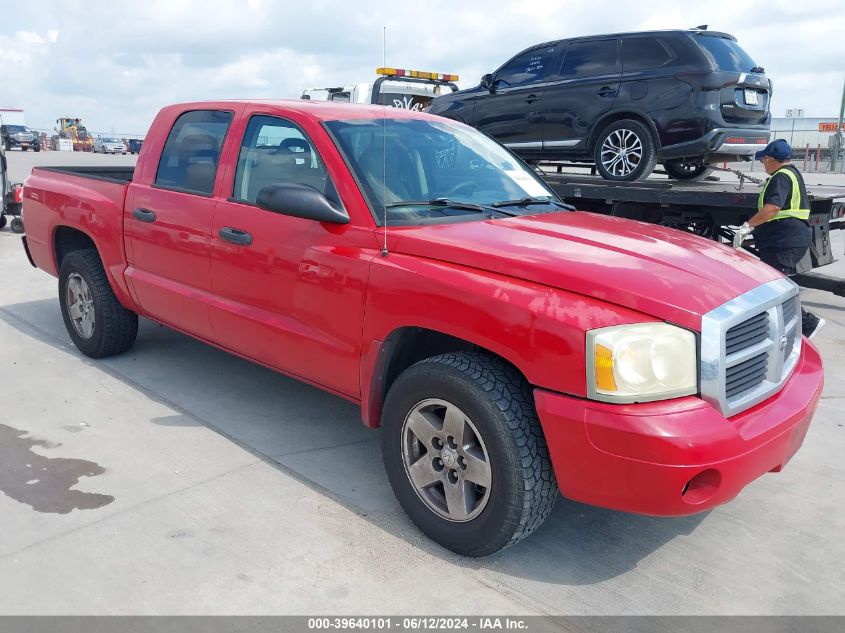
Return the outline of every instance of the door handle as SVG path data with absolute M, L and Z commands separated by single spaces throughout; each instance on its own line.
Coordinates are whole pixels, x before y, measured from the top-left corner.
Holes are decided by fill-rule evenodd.
M 222 239 L 238 245 L 248 246 L 252 244 L 253 239 L 250 233 L 237 229 L 229 227 L 224 227 L 219 230 L 219 235 Z
M 534 94 L 531 94 L 526 97 L 525 101 L 530 104 L 540 100 L 542 98 L 541 97 Z
M 599 96 L 606 97 L 611 96 L 616 94 L 616 90 L 606 86 L 601 88 L 596 92 Z
M 135 208 L 132 213 L 133 217 L 139 221 L 149 223 L 153 223 L 156 219 L 156 215 L 153 211 L 143 208 Z

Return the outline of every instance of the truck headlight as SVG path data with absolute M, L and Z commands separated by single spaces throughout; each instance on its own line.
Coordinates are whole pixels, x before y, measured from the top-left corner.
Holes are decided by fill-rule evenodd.
M 690 331 L 665 323 L 643 323 L 608 327 L 587 331 L 587 389 L 589 398 L 612 403 L 628 403 L 653 401 L 695 394 L 698 390 L 697 382 L 697 348 L 695 335 Z

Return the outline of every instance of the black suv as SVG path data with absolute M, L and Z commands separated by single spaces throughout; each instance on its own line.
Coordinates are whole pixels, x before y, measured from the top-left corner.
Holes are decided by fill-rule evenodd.
M 478 87 L 435 98 L 427 112 L 467 123 L 494 137 L 528 161 L 592 161 L 601 175 L 608 180 L 629 181 L 645 179 L 660 161 L 669 175 L 679 179 L 695 179 L 707 174 L 707 163 L 749 157 L 769 140 L 771 81 L 731 35 L 702 29 L 642 32 L 573 38 L 536 45 L 518 54 L 493 73 L 483 76 Z
M 35 151 L 40 151 L 40 146 L 38 140 L 38 135 L 25 126 L 19 125 L 2 125 L 0 128 L 0 140 L 7 151 L 14 147 L 18 147 L 24 151 L 31 148 Z

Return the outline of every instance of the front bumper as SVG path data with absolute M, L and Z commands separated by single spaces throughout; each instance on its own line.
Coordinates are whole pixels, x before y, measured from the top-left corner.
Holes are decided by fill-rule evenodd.
M 548 444 L 555 472 L 562 494 L 573 500 L 623 511 L 662 516 L 679 516 L 697 513 L 731 500 L 750 482 L 768 472 L 781 470 L 801 445 L 820 398 L 823 385 L 823 366 L 817 350 L 805 339 L 801 358 L 793 374 L 779 393 L 750 409 L 726 419 L 714 408 L 695 396 L 659 402 L 628 405 L 614 405 L 578 399 L 538 389 L 534 391 L 536 406 Z

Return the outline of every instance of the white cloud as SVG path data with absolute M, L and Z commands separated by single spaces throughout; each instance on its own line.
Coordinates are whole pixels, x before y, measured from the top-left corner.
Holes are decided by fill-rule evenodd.
M 845 19 L 845 8 L 832 0 L 818 0 L 813 7 L 787 0 L 750 1 L 712 0 L 706 3 L 681 3 L 658 0 L 599 2 L 551 0 L 431 0 L 424 5 L 382 0 L 362 0 L 357 3 L 323 0 L 295 3 L 252 0 L 245 2 L 194 0 L 150 0 L 143 2 L 92 0 L 47 0 L 37 3 L 9 3 L 0 30 L 0 105 L 26 108 L 28 121 L 36 127 L 51 128 L 57 116 L 82 116 L 90 130 L 143 133 L 159 108 L 174 101 L 242 97 L 298 97 L 304 87 L 371 81 L 382 62 L 382 26 L 388 26 L 388 65 L 461 74 L 461 87 L 474 86 L 481 74 L 494 70 L 512 55 L 531 44 L 569 36 L 658 28 L 688 28 L 702 23 L 733 34 L 774 81 L 773 111 L 777 116 L 786 107 L 804 107 L 808 116 L 833 115 L 838 111 L 845 45 L 839 31 Z

